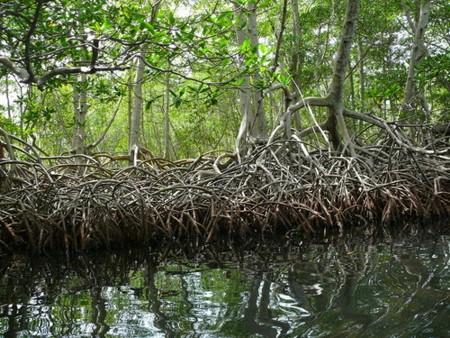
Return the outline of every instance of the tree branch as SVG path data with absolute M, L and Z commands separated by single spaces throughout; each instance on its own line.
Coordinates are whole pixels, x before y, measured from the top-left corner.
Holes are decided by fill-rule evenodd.
M 371 116 L 371 115 L 346 109 L 343 110 L 343 115 L 347 117 L 348 117 L 366 122 L 376 126 L 382 129 L 385 129 L 385 121 L 383 121 L 376 117 Z
M 37 24 L 43 4 L 43 0 L 37 0 L 36 8 L 31 22 L 30 27 L 24 39 L 25 48 L 24 57 L 25 68 L 26 68 L 28 74 L 28 78 L 25 83 L 30 83 L 34 81 L 34 73 L 32 69 L 31 62 L 31 57 L 30 53 L 31 45 L 31 39 L 36 29 Z
M 272 92 L 280 89 L 281 90 L 282 90 L 285 96 L 286 97 L 290 99 L 292 98 L 292 94 L 290 93 L 289 88 L 285 85 L 281 83 L 276 83 L 270 87 L 266 89 L 265 89 L 263 94 L 265 95 Z
M 281 20 L 281 24 L 280 31 L 277 41 L 276 50 L 274 59 L 274 63 L 272 67 L 272 72 L 274 73 L 278 67 L 280 51 L 283 39 L 283 34 L 285 29 L 285 25 L 287 13 L 287 0 L 284 0 Z
M 291 104 L 288 108 L 288 110 L 292 113 L 306 106 L 314 106 L 325 107 L 329 107 L 331 103 L 329 98 L 328 96 L 326 97 L 307 97 L 296 102 L 297 103 Z
M 92 53 L 91 60 L 90 64 L 91 68 L 94 68 L 98 58 L 99 52 L 99 39 L 94 39 L 92 43 Z
M 359 0 L 348 0 L 347 10 L 342 34 L 337 53 L 334 67 L 332 80 L 330 86 L 329 95 L 332 96 L 335 103 L 341 102 L 343 93 L 346 69 L 347 67 L 350 53 L 358 15 Z
M 52 78 L 56 76 L 62 75 L 77 74 L 83 73 L 87 74 L 91 74 L 99 72 L 125 70 L 131 68 L 128 66 L 97 66 L 95 67 L 64 67 L 53 69 L 34 81 L 38 86 L 38 87 L 42 87 L 48 81 Z
M 171 69 L 166 69 L 160 68 L 151 64 L 144 58 L 138 55 L 137 57 L 142 58 L 145 65 L 151 69 L 166 74 L 164 73 L 169 73 L 187 80 L 203 84 L 210 86 L 222 86 L 230 83 L 234 81 L 236 78 L 232 78 L 226 81 L 220 82 L 210 82 L 190 77 L 178 72 Z
M 18 76 L 21 81 L 22 82 L 26 82 L 30 77 L 26 69 L 20 68 L 13 63 L 8 57 L 0 57 L 0 64 L 1 64 L 9 71 L 15 75 Z
M 88 148 L 94 148 L 100 144 L 105 138 L 116 117 L 120 107 L 122 100 L 122 96 L 117 104 L 117 107 L 113 115 L 105 129 L 98 139 L 98 140 L 91 144 L 86 147 Z
M 27 83 L 36 83 L 40 89 L 52 78 L 61 75 L 78 74 L 83 73 L 87 74 L 91 74 L 99 72 L 125 70 L 131 68 L 128 66 L 105 66 L 83 67 L 64 67 L 56 68 L 46 73 L 40 77 L 33 76 L 31 77 L 27 70 L 19 67 L 12 62 L 10 58 L 6 57 L 0 57 L 0 64 L 4 66 L 7 70 L 19 77 L 20 82 Z

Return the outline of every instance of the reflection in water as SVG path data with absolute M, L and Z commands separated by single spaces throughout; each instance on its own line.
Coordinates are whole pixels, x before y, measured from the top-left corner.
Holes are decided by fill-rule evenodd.
M 383 239 L 377 241 L 359 238 L 343 238 L 330 243 L 317 243 L 285 248 L 270 246 L 264 249 L 217 253 L 209 249 L 188 258 L 179 253 L 124 252 L 108 255 L 79 257 L 68 262 L 46 258 L 32 259 L 22 256 L 0 260 L 0 334 L 6 337 L 52 336 L 135 337 L 178 337 L 182 336 L 227 337 L 316 337 L 320 336 L 347 337 L 450 336 L 450 236 L 434 235 L 429 238 L 407 237 L 402 240 Z

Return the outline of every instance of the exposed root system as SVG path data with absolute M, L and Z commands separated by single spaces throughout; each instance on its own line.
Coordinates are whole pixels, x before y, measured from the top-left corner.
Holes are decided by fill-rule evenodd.
M 341 230 L 350 226 L 370 227 L 374 224 L 395 222 L 411 219 L 447 218 L 450 213 L 450 186 L 448 150 L 416 151 L 401 146 L 390 138 L 374 146 L 359 148 L 357 157 L 347 157 L 331 151 L 316 150 L 310 153 L 300 140 L 278 141 L 255 149 L 239 163 L 230 155 L 222 155 L 216 158 L 203 157 L 193 160 L 170 162 L 160 159 L 149 159 L 128 167 L 106 155 L 39 158 L 32 160 L 0 160 L 0 250 L 11 251 L 18 247 L 37 252 L 57 249 L 69 252 L 91 248 L 143 244 L 166 241 L 211 241 L 274 233 L 285 234 L 323 231 L 323 228 Z

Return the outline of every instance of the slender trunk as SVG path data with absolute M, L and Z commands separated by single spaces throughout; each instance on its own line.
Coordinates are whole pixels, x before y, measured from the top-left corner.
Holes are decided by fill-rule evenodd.
M 260 80 L 260 75 L 257 72 L 245 75 L 243 84 L 241 85 L 239 97 L 240 97 L 240 107 L 242 118 L 240 127 L 236 141 L 236 153 L 244 153 L 248 145 L 257 142 L 262 139 L 265 139 L 267 131 L 264 109 L 263 95 L 262 90 L 257 88 Z M 250 1 L 246 9 L 235 3 L 235 8 L 237 19 L 236 35 L 238 44 L 241 45 L 247 38 L 255 51 L 258 47 L 257 19 L 256 6 L 255 1 Z M 244 147 L 240 148 L 242 142 Z
M 432 109 L 429 104 L 428 101 L 424 92 L 421 92 L 420 96 L 420 100 L 421 106 L 424 112 L 425 116 L 425 121 L 427 124 L 431 122 L 431 115 Z
M 292 0 L 293 22 L 293 28 L 292 26 L 293 34 L 293 42 L 291 58 L 291 66 L 290 72 L 292 76 L 292 92 L 296 94 L 296 98 L 299 99 L 299 93 L 301 77 L 301 64 L 303 52 L 301 50 L 301 32 L 299 11 L 299 7 L 298 0 Z
M 102 287 L 97 286 L 90 290 L 91 306 L 91 321 L 94 325 L 92 336 L 104 337 L 107 333 L 111 327 L 107 323 L 107 313 L 108 313 L 107 309 L 106 300 L 102 296 Z
M 131 128 L 131 120 L 133 104 L 133 87 L 132 72 L 130 71 L 128 78 L 127 89 L 128 93 L 128 103 L 127 107 L 128 121 L 128 140 L 132 139 L 131 138 L 130 136 Z
M 424 38 L 429 19 L 431 5 L 429 0 L 422 0 L 420 3 L 420 9 L 418 18 L 416 19 L 415 28 L 415 34 L 413 46 L 411 52 L 408 68 L 408 73 L 404 91 L 403 112 L 414 109 L 417 104 L 416 100 L 415 73 L 415 69 L 417 65 L 426 53 L 426 48 L 424 42 Z
M 87 103 L 87 95 L 85 86 L 87 78 L 85 74 L 81 74 L 79 77 L 78 83 L 74 86 L 73 91 L 74 120 L 74 131 L 72 141 L 72 147 L 73 151 L 77 154 L 84 154 L 86 151 L 85 143 L 86 141 L 86 133 L 85 129 L 87 112 L 88 108 Z
M 20 133 L 22 140 L 24 137 L 24 110 L 25 112 L 24 103 L 24 95 L 23 88 L 21 84 L 19 84 L 19 88 L 20 98 L 19 103 L 20 129 Z M 29 85 L 25 85 L 27 86 L 27 95 L 30 86 Z
M 302 96 L 300 96 L 301 84 L 301 65 L 303 61 L 303 54 L 301 43 L 301 31 L 298 0 L 292 0 L 293 24 L 293 42 L 291 60 L 290 73 L 292 76 L 291 93 L 295 94 L 295 98 L 289 98 L 288 102 L 289 104 L 292 99 L 297 100 Z M 300 115 L 295 112 L 294 117 L 295 128 L 299 130 L 301 129 L 301 124 Z
M 238 154 L 242 152 L 245 152 L 247 144 L 247 136 L 249 120 L 250 108 L 249 110 L 251 94 L 249 83 L 249 75 L 245 74 L 243 82 L 239 89 L 239 104 L 241 115 L 241 122 L 238 134 L 236 141 L 236 153 Z M 235 3 L 234 6 L 237 18 L 236 23 L 236 36 L 238 45 L 241 46 L 246 39 L 247 35 L 245 31 L 247 26 L 247 21 L 243 13 L 243 9 Z M 244 148 L 240 148 L 242 142 Z
M 133 90 L 133 104 L 131 113 L 129 133 L 130 135 L 129 144 L 129 148 L 130 162 L 136 164 L 136 158 L 137 160 L 140 145 L 139 141 L 140 131 L 140 122 L 142 113 L 143 101 L 143 92 L 142 88 L 144 77 L 145 66 L 144 62 L 145 54 L 145 50 L 143 46 L 137 57 L 136 63 L 137 63 L 134 83 Z
M 365 111 L 365 79 L 364 62 L 363 57 L 364 59 L 363 52 L 363 47 L 361 38 L 359 38 L 358 41 L 358 47 L 359 67 L 359 82 L 360 86 L 359 89 L 360 103 L 361 111 Z
M 141 110 L 140 123 L 140 138 L 141 136 L 140 143 L 141 147 L 148 147 L 148 144 L 146 136 L 145 120 L 146 110 L 143 106 Z M 143 102 L 144 104 L 144 101 Z
M 136 70 L 133 91 L 133 97 L 129 128 L 129 149 L 130 163 L 136 165 L 140 146 L 139 138 L 142 131 L 140 129 L 143 110 L 143 90 L 142 88 L 144 80 L 145 70 L 146 44 L 143 44 L 140 49 L 138 56 L 136 58 Z M 161 0 L 154 0 L 153 2 L 150 20 L 150 24 L 154 22 L 161 4 Z
M 7 106 L 7 111 L 8 117 L 11 121 L 12 116 L 11 112 L 11 108 L 9 92 L 9 78 L 8 74 L 6 74 L 5 79 L 5 89 L 6 89 L 5 93 Z
M 343 113 L 344 106 L 343 99 L 343 95 L 346 70 L 350 57 L 350 53 L 355 32 L 357 18 L 358 16 L 359 0 L 348 0 L 344 24 L 335 62 L 328 98 L 330 104 L 329 109 L 329 115 L 327 123 L 327 127 L 331 135 L 331 139 L 334 147 L 337 149 L 340 145 L 340 134 L 343 137 L 345 144 L 344 146 L 348 146 L 353 156 L 353 149 L 349 133 L 344 120 Z
M 351 98 L 351 104 L 352 110 L 355 110 L 355 90 L 354 79 L 353 70 L 350 74 L 350 80 Z M 349 68 L 352 69 L 351 58 L 349 60 Z
M 253 84 L 252 89 L 252 103 L 251 107 L 252 111 L 252 116 L 250 130 L 250 138 L 253 140 L 264 139 L 266 136 L 266 125 L 263 100 L 263 95 L 262 90 L 255 87 L 259 84 L 260 80 L 260 74 L 256 72 L 252 76 L 252 80 Z M 249 14 L 248 21 L 248 32 L 252 48 L 257 49 L 259 43 L 258 39 L 257 24 L 257 20 L 256 5 L 254 1 L 250 1 L 248 5 L 248 10 Z
M 383 95 L 380 101 L 380 108 L 383 114 L 383 117 L 386 121 L 387 115 L 387 104 L 386 97 Z M 382 74 L 387 74 L 388 60 L 387 61 L 388 56 L 387 55 L 383 55 L 382 60 Z M 383 30 L 381 33 L 381 44 L 384 45 L 386 44 L 386 40 L 385 35 L 386 37 L 386 32 Z
M 170 114 L 169 116 L 170 110 L 169 112 L 170 106 L 170 73 L 166 73 L 166 81 L 165 86 L 166 84 L 165 96 L 164 119 L 163 125 L 164 125 L 163 131 L 164 147 L 164 158 L 169 159 L 171 159 L 170 142 Z

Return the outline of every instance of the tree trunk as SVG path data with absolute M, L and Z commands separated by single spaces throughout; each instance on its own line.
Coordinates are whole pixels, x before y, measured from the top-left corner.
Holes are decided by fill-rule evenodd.
M 292 27 L 293 34 L 293 42 L 291 58 L 291 66 L 290 72 L 292 76 L 292 92 L 296 94 L 297 100 L 300 96 L 299 93 L 301 78 L 301 65 L 303 52 L 301 50 L 301 31 L 298 0 L 292 0 L 293 22 L 293 29 Z
M 74 117 L 74 131 L 72 141 L 72 147 L 73 151 L 77 154 L 83 154 L 86 152 L 86 148 L 85 144 L 86 140 L 86 133 L 85 129 L 87 112 L 88 112 L 86 84 L 87 78 L 86 74 L 79 75 L 79 79 L 73 88 L 73 95 Z
M 300 93 L 301 87 L 301 67 L 303 60 L 304 52 L 302 51 L 301 38 L 301 29 L 299 11 L 299 7 L 298 0 L 292 0 L 293 24 L 293 42 L 291 58 L 290 73 L 292 77 L 291 88 L 291 93 L 294 93 L 294 98 L 288 98 L 288 104 L 292 99 L 297 100 L 301 97 Z M 301 129 L 301 123 L 300 116 L 297 112 L 294 115 L 295 129 Z
M 241 153 L 245 152 L 248 145 L 257 142 L 266 137 L 266 125 L 263 100 L 263 94 L 261 89 L 256 88 L 261 78 L 258 73 L 244 75 L 244 81 L 240 88 L 239 98 L 241 114 L 242 118 L 240 127 L 236 141 L 236 152 Z M 257 49 L 258 45 L 257 23 L 256 4 L 250 0 L 246 9 L 234 3 L 237 19 L 236 35 L 238 44 L 241 45 L 248 39 L 253 49 Z M 241 143 L 243 146 L 241 149 Z
M 140 128 L 141 124 L 141 118 L 143 111 L 143 88 L 142 90 L 145 72 L 145 67 L 146 47 L 144 43 L 140 49 L 138 56 L 136 58 L 136 68 L 135 79 L 133 89 L 133 97 L 129 129 L 129 149 L 130 163 L 136 165 L 139 152 L 140 144 L 139 140 L 141 132 Z M 161 4 L 161 0 L 154 0 L 153 2 L 151 15 L 150 19 L 150 23 L 154 23 L 158 11 Z
M 347 65 L 349 65 L 350 53 L 355 32 L 356 23 L 358 15 L 359 4 L 359 0 L 349 0 L 347 4 L 346 15 L 334 66 L 333 75 L 328 96 L 329 104 L 329 112 L 327 126 L 330 133 L 332 142 L 335 150 L 341 145 L 340 136 L 344 139 L 345 145 L 349 147 L 351 152 L 353 153 L 352 143 L 345 122 L 343 114 L 344 105 L 343 98 L 344 85 Z
M 365 111 L 365 77 L 364 64 L 364 60 L 363 47 L 361 38 L 362 37 L 358 38 L 358 47 L 359 67 L 359 85 L 360 85 L 359 89 L 360 103 L 360 107 L 361 111 Z
M 144 78 L 145 64 L 144 65 L 145 51 L 145 47 L 142 47 L 137 57 L 136 64 L 136 71 L 134 84 L 133 91 L 133 104 L 131 113 L 130 124 L 130 129 L 129 133 L 130 137 L 129 142 L 129 150 L 130 162 L 136 165 L 136 158 L 137 160 L 140 145 L 139 141 L 140 131 L 140 123 L 142 111 L 143 103 L 143 96 L 142 86 Z
M 245 152 L 245 148 L 247 144 L 247 135 L 249 120 L 250 108 L 249 110 L 251 94 L 249 86 L 249 76 L 245 73 L 243 82 L 239 89 L 239 104 L 241 115 L 241 122 L 238 134 L 236 141 L 236 153 L 239 154 L 242 152 Z M 236 14 L 237 18 L 236 23 L 237 23 L 236 32 L 237 42 L 240 47 L 246 39 L 247 34 L 245 32 L 247 24 L 247 21 L 243 13 L 243 10 L 238 4 L 234 3 L 234 7 Z M 241 142 L 244 146 L 244 150 L 240 148 Z
M 131 138 L 131 133 L 130 135 L 131 129 L 131 120 L 133 105 L 133 82 L 132 71 L 130 71 L 128 76 L 127 89 L 128 100 L 127 105 L 128 128 L 128 140 L 132 139 Z
M 251 141 L 263 139 L 266 137 L 266 125 L 263 101 L 263 94 L 261 89 L 255 88 L 260 80 L 260 76 L 257 72 L 252 75 L 252 87 L 251 122 L 249 134 Z M 248 33 L 252 47 L 257 50 L 259 42 L 258 40 L 256 3 L 251 0 L 248 5 L 248 10 L 249 14 L 248 21 Z
M 344 118 L 344 111 L 345 109 L 343 100 L 345 77 L 346 79 L 346 71 L 350 58 L 350 53 L 355 32 L 356 23 L 358 16 L 359 0 L 348 0 L 345 19 L 339 44 L 334 64 L 332 80 L 326 97 L 310 97 L 302 98 L 295 103 L 290 105 L 285 114 L 287 116 L 306 106 L 327 107 L 328 111 L 328 116 L 327 120 L 324 124 L 306 129 L 298 134 L 303 136 L 317 129 L 319 130 L 326 129 L 329 133 L 331 143 L 336 150 L 341 146 L 341 137 L 345 140 L 344 149 L 349 149 L 352 156 L 355 156 L 353 145 Z
M 166 73 L 166 84 L 165 97 L 164 118 L 163 125 L 164 125 L 163 129 L 164 149 L 164 158 L 171 160 L 171 153 L 170 148 L 171 144 L 170 139 L 170 114 L 169 116 L 170 110 L 170 73 Z
M 354 76 L 353 71 L 349 74 L 350 80 L 351 98 L 351 104 L 352 110 L 355 110 L 355 93 Z M 349 61 L 349 68 L 352 69 L 352 67 L 351 58 Z
M 413 46 L 410 57 L 408 68 L 408 72 L 404 92 L 403 112 L 406 112 L 415 108 L 417 104 L 415 82 L 415 68 L 420 61 L 426 54 L 426 48 L 424 42 L 424 38 L 429 19 L 431 5 L 429 0 L 422 0 L 420 3 L 420 8 L 419 15 L 415 23 L 415 34 Z
M 20 135 L 23 140 L 25 138 L 24 129 L 24 115 L 26 107 L 24 105 L 24 91 L 22 86 L 19 82 L 19 91 L 20 97 L 19 104 L 19 108 L 20 122 L 19 120 L 20 126 Z M 29 96 L 31 92 L 32 88 L 31 85 L 25 85 L 26 87 L 26 95 Z
M 9 117 L 10 121 L 12 119 L 11 108 L 10 98 L 9 89 L 9 77 L 8 72 L 5 77 L 5 94 L 7 106 L 8 119 Z

